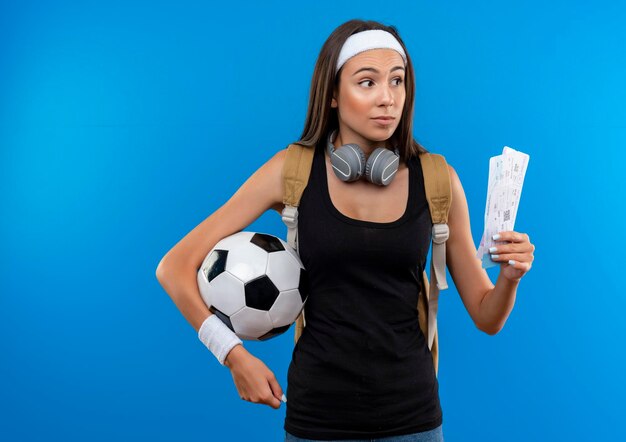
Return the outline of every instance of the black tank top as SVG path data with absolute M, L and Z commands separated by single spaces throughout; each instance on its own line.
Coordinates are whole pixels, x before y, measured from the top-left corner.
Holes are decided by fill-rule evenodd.
M 287 401 L 284 430 L 301 438 L 325 440 L 384 437 L 430 430 L 442 424 L 438 385 L 431 354 L 419 325 L 417 305 L 421 281 L 420 277 L 430 245 L 432 224 L 424 189 L 422 169 L 418 157 L 411 158 L 407 164 L 409 172 L 409 198 L 404 214 L 394 221 L 382 223 L 353 219 L 342 214 L 332 203 L 328 190 L 324 147 L 320 143 L 315 152 L 310 179 L 303 193 L 299 207 L 298 226 L 299 254 L 310 278 L 310 294 L 305 306 L 306 326 L 294 348 L 288 371 Z

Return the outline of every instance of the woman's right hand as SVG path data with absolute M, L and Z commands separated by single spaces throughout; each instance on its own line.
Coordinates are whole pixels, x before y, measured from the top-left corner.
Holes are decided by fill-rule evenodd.
M 225 364 L 231 371 L 232 376 L 240 397 L 245 400 L 255 403 L 260 403 L 268 405 L 276 409 L 280 408 L 281 399 L 283 393 L 282 389 L 278 383 L 273 372 L 260 360 L 247 351 L 242 345 L 236 345 L 228 354 L 225 360 Z

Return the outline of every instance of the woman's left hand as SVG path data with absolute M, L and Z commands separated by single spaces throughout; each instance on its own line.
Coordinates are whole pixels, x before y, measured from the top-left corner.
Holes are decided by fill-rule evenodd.
M 491 259 L 495 262 L 500 262 L 500 269 L 502 275 L 511 281 L 519 281 L 531 268 L 534 255 L 535 246 L 531 243 L 527 234 L 513 231 L 504 231 L 499 233 L 500 237 L 496 240 L 496 250 L 490 249 Z

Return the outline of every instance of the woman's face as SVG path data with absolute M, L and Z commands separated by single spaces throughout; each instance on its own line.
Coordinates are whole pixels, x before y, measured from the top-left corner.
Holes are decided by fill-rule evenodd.
M 334 92 L 331 107 L 338 109 L 339 129 L 339 143 L 344 144 L 354 141 L 368 153 L 375 147 L 383 145 L 393 134 L 399 124 L 406 96 L 404 59 L 397 51 L 390 49 L 373 49 L 361 53 L 351 58 L 343 65 L 340 75 L 338 89 Z M 381 116 L 389 116 L 394 118 L 389 124 L 383 124 L 373 118 Z

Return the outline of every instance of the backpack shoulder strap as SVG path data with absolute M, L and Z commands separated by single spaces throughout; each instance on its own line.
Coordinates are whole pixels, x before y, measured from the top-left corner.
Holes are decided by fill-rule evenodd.
M 287 153 L 282 172 L 283 182 L 283 198 L 284 208 L 282 212 L 282 219 L 288 228 L 287 237 L 287 243 L 297 251 L 298 247 L 297 235 L 298 213 L 298 208 L 302 194 L 309 181 L 315 148 L 294 143 L 287 146 Z M 295 329 L 294 343 L 297 343 L 305 325 L 304 312 L 304 308 L 296 320 Z
M 283 203 L 292 206 L 298 206 L 302 194 L 307 184 L 309 179 L 315 150 L 314 147 L 307 147 L 294 143 L 287 146 L 287 153 L 285 161 L 283 165 Z
M 422 277 L 423 283 L 423 296 L 418 303 L 418 310 L 420 310 L 420 325 L 423 331 L 427 328 L 428 345 L 433 355 L 436 373 L 438 369 L 438 341 L 436 316 L 437 314 L 439 290 L 447 289 L 445 244 L 449 236 L 448 216 L 452 198 L 451 185 L 448 167 L 444 156 L 432 153 L 420 153 L 420 161 L 423 173 L 425 190 L 433 225 L 432 234 L 431 279 L 430 284 L 424 268 Z

